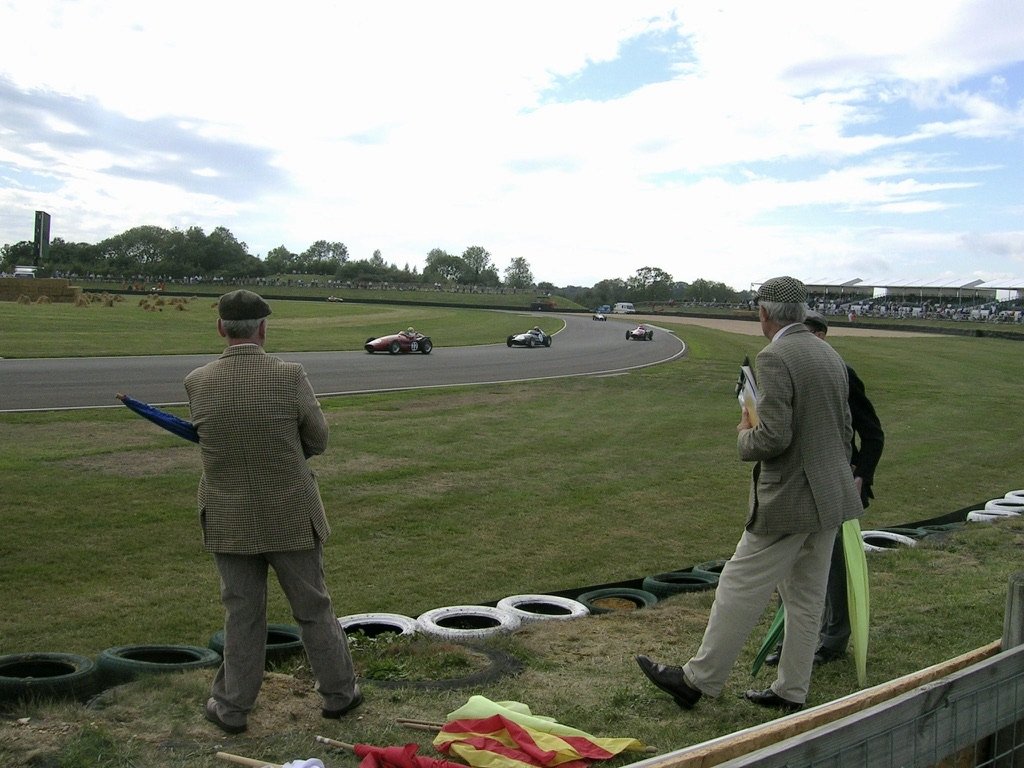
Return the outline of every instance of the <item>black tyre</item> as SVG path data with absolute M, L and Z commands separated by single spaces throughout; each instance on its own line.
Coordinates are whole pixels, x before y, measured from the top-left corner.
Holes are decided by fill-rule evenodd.
M 394 341 L 390 343 L 388 350 L 389 354 L 395 355 L 400 353 L 401 349 L 401 345 L 398 341 Z
M 511 336 L 508 336 L 506 342 L 508 347 L 512 347 L 513 345 L 513 336 L 509 335 Z
M 297 626 L 282 624 L 268 624 L 267 630 L 266 659 L 267 664 L 276 664 L 284 661 L 300 653 L 303 649 L 300 630 Z M 219 655 L 223 655 L 224 647 L 224 630 L 220 629 L 212 636 L 207 646 Z
M 428 339 L 424 339 L 420 345 L 420 352 L 423 354 L 430 354 L 432 350 L 432 342 Z
M 529 349 L 534 347 L 534 340 L 532 336 L 528 336 L 526 340 L 526 345 Z
M 692 570 L 696 573 L 714 574 L 719 577 L 729 559 L 721 559 L 717 560 L 708 561 L 695 565 Z
M 374 349 L 370 342 L 374 341 L 374 338 L 370 337 L 372 338 L 368 338 L 364 344 L 364 348 L 368 353 L 373 354 L 375 350 Z
M 62 653 L 23 653 L 0 656 L 0 702 L 9 702 L 30 699 L 74 699 L 83 700 L 95 694 L 99 688 L 98 670 L 94 661 L 84 656 Z
M 646 335 L 646 338 L 648 341 L 653 340 L 654 332 L 652 331 L 648 331 Z
M 194 646 L 172 645 L 136 645 L 109 648 L 101 652 L 96 661 L 101 680 L 106 684 L 118 684 L 131 681 L 142 675 L 176 672 L 219 666 L 221 659 L 221 655 L 212 649 Z
M 645 590 L 628 588 L 604 588 L 580 594 L 576 599 L 590 610 L 591 614 L 601 614 L 622 611 L 633 611 L 654 605 L 658 600 L 657 596 Z
M 626 340 L 630 340 L 631 338 L 631 334 L 630 332 L 626 332 L 625 336 Z
M 718 582 L 717 575 L 690 570 L 669 572 L 646 577 L 642 583 L 642 589 L 652 593 L 660 599 L 681 593 L 705 591 L 715 589 Z
M 547 347 L 551 347 L 552 343 L 552 337 L 550 336 L 546 336 L 544 340 L 544 346 Z

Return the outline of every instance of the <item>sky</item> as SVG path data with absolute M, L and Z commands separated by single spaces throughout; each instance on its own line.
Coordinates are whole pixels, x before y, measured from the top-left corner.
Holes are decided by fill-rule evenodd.
M 499 273 L 521 256 L 538 282 L 587 286 L 656 266 L 678 281 L 711 280 L 742 290 L 780 273 L 813 282 L 859 278 L 867 282 L 959 280 L 1018 281 L 1024 276 L 1024 4 L 1019 0 L 804 1 L 502 0 L 296 0 L 286 3 L 245 3 L 220 0 L 0 0 L 0 244 L 32 241 L 35 210 L 51 213 L 51 238 L 93 243 L 137 226 L 227 228 L 258 257 L 279 246 L 299 254 L 317 240 L 345 243 L 352 259 L 370 258 L 378 249 L 386 262 L 421 269 L 432 248 L 459 255 L 472 246 L 485 247 Z

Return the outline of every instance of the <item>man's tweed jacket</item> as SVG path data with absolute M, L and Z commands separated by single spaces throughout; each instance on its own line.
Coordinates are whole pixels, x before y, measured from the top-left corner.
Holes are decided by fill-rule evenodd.
M 193 423 L 199 432 L 203 471 L 198 490 L 198 506 L 206 551 L 221 553 L 245 554 L 312 549 L 318 539 L 325 540 L 330 530 L 316 480 L 306 459 L 327 449 L 328 426 L 302 366 L 268 355 L 257 343 L 229 346 L 218 359 L 189 373 L 185 380 Z
M 755 361 L 755 373 L 758 390 L 758 426 L 738 433 L 738 449 L 741 460 L 757 462 L 753 471 L 747 529 L 755 534 L 776 535 L 817 531 L 840 526 L 844 521 L 863 515 L 863 508 L 854 483 L 850 463 L 853 432 L 848 400 L 847 367 L 839 355 L 802 325 L 794 325 L 760 351 Z

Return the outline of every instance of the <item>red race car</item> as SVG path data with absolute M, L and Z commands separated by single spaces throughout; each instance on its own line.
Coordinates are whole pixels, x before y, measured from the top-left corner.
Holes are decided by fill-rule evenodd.
M 404 331 L 376 338 L 368 338 L 364 345 L 365 350 L 369 353 L 384 351 L 393 354 L 418 352 L 424 354 L 430 354 L 433 347 L 430 337 L 422 334 L 410 327 Z
M 653 340 L 654 331 L 641 324 L 635 328 L 626 332 L 625 337 L 628 340 L 639 340 L 648 341 Z

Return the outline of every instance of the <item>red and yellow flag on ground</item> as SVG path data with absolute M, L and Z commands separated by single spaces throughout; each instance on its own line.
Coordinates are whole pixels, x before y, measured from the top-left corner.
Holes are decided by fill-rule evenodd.
M 645 751 L 645 745 L 633 738 L 601 738 L 562 724 L 548 717 L 533 715 L 527 705 L 517 702 L 493 702 L 481 696 L 472 696 L 466 705 L 449 714 L 447 721 L 432 744 L 443 753 L 460 757 L 473 768 L 587 768 L 591 762 L 610 758 L 624 751 Z

